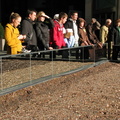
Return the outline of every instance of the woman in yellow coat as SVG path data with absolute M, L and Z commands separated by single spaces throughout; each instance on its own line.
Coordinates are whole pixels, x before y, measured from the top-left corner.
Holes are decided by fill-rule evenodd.
M 24 35 L 20 35 L 18 28 L 17 28 L 21 21 L 21 16 L 17 13 L 12 13 L 10 17 L 10 23 L 6 24 L 5 29 L 5 34 L 4 34 L 7 45 L 7 53 L 10 54 L 18 54 L 22 52 L 22 40 L 23 40 L 27 37 Z

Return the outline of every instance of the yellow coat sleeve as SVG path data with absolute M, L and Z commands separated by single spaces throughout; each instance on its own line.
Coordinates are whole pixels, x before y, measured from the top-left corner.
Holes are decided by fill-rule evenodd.
M 12 47 L 16 47 L 21 44 L 21 41 L 17 38 L 19 34 L 18 28 L 12 28 L 12 27 L 7 25 L 5 28 L 5 39 L 8 45 L 8 46 Z

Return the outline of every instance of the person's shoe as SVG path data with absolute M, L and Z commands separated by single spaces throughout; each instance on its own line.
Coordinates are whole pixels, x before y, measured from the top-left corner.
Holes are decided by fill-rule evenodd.
M 22 50 L 23 53 L 30 53 L 31 51 L 32 50 L 28 50 L 24 48 Z

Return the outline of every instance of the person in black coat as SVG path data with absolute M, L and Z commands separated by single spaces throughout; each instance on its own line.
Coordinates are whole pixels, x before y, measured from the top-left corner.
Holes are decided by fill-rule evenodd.
M 117 60 L 118 54 L 120 50 L 120 19 L 117 19 L 115 22 L 115 26 L 112 28 L 110 33 L 112 34 L 109 34 L 109 37 L 110 41 L 114 42 L 113 43 L 113 49 L 112 56 L 112 60 Z
M 37 16 L 37 20 L 35 24 L 35 29 L 37 37 L 37 45 L 40 51 L 41 50 L 49 50 L 53 49 L 53 48 L 49 46 L 49 41 L 50 37 L 49 33 L 50 34 L 49 30 L 54 27 L 54 25 L 53 20 L 42 11 L 41 11 L 39 12 L 38 12 Z

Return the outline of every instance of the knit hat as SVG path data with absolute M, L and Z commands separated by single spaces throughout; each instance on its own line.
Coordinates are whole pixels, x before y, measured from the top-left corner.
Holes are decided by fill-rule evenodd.
M 59 18 L 59 14 L 55 14 L 53 18 L 53 19 L 58 20 Z

